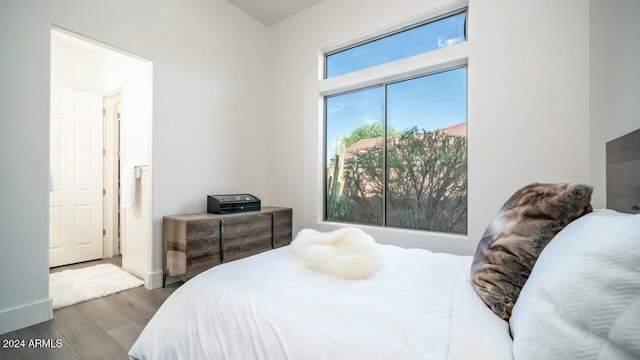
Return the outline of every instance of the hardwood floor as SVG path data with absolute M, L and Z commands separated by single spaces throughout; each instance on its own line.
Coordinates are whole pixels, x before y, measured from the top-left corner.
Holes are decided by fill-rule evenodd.
M 53 311 L 53 319 L 27 328 L 0 335 L 0 359 L 128 359 L 127 353 L 149 320 L 166 299 L 182 283 L 179 282 L 160 289 L 148 290 L 142 286 L 100 298 L 58 309 Z M 115 257 L 111 259 L 100 260 L 50 269 L 51 273 L 68 269 L 74 269 L 104 263 L 113 263 L 121 267 L 121 258 Z

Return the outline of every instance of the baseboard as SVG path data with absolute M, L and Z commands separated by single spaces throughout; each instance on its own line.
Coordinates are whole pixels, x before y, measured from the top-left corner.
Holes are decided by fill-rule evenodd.
M 3 334 L 20 329 L 49 320 L 53 319 L 52 306 L 52 302 L 51 298 L 49 298 L 38 302 L 0 311 L 0 334 Z
M 123 263 L 122 269 L 140 278 L 145 282 L 144 286 L 148 289 L 152 289 L 162 287 L 163 275 L 163 271 L 149 272 L 146 269 L 146 265 L 133 259 L 123 257 Z
M 147 282 L 146 277 L 147 277 L 146 264 L 137 261 L 128 257 L 123 256 L 122 261 L 122 269 L 130 273 Z
M 145 287 L 148 289 L 153 289 L 162 287 L 163 279 L 163 272 L 161 271 L 156 271 L 158 272 L 147 273 L 147 277 L 145 279 Z

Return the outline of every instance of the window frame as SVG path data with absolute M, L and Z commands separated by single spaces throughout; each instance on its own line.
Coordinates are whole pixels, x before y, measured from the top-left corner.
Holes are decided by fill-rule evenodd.
M 383 198 L 383 225 L 375 225 L 334 220 L 327 219 L 327 200 L 326 196 L 327 186 L 327 98 L 376 87 L 382 87 L 383 95 L 383 106 L 386 106 L 386 86 L 394 83 L 431 75 L 450 70 L 465 67 L 467 72 L 467 85 L 469 81 L 468 43 L 469 39 L 467 30 L 469 14 L 467 1 L 457 1 L 445 6 L 348 41 L 319 50 L 319 71 L 318 92 L 320 108 L 321 140 L 320 150 L 322 159 L 320 163 L 321 167 L 322 185 L 319 194 L 320 205 L 317 222 L 328 224 L 349 224 L 353 226 L 373 226 L 377 228 L 429 232 L 433 233 L 438 231 L 387 226 L 385 215 L 386 209 L 385 200 L 386 194 Z M 452 46 L 431 51 L 326 79 L 326 59 L 329 55 L 407 30 L 416 27 L 467 11 L 467 15 L 464 32 L 466 41 Z M 383 135 L 385 139 L 387 134 L 386 107 L 383 112 Z M 386 185 L 386 145 L 383 151 L 384 180 Z M 467 221 L 467 234 L 445 233 L 454 236 L 467 236 L 469 230 Z M 467 106 L 467 125 L 469 122 L 469 111 Z M 469 94 L 467 90 L 467 104 L 469 100 Z

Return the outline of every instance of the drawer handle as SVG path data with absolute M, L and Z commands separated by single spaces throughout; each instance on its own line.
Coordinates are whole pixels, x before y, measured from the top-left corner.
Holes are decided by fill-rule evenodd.
M 224 261 L 224 252 L 225 254 L 224 247 L 224 219 L 220 219 L 220 259 L 222 264 Z
M 275 217 L 275 213 L 272 213 L 271 216 L 271 234 L 272 232 L 271 241 L 271 248 L 274 249 L 275 247 L 275 221 L 276 221 Z

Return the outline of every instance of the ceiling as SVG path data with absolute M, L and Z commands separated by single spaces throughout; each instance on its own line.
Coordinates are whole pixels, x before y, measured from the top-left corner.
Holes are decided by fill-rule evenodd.
M 312 6 L 317 3 L 321 2 L 323 0 L 226 0 L 266 25 L 269 26 Z

